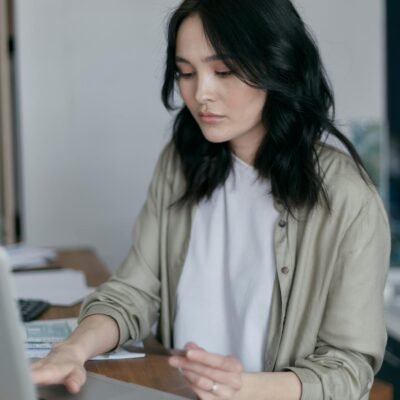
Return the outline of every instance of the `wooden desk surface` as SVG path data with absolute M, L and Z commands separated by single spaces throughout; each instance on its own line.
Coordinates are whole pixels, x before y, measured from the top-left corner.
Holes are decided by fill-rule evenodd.
M 127 360 L 87 361 L 86 366 L 87 370 L 108 376 L 117 379 L 146 386 L 185 397 L 191 399 L 196 399 L 196 397 L 178 371 L 168 365 L 166 356 L 147 355 L 143 358 Z M 105 281 L 109 277 L 109 273 L 106 267 L 90 249 L 81 249 L 74 251 L 60 251 L 57 262 L 63 267 L 81 270 L 86 274 L 88 286 L 97 286 Z M 76 317 L 79 311 L 79 304 L 71 307 L 51 307 L 40 319 L 50 319 Z M 145 347 L 162 347 L 154 338 L 149 338 L 145 340 Z
M 100 361 L 87 361 L 86 368 L 90 371 L 105 375 L 113 378 L 146 386 L 185 397 L 191 399 L 197 398 L 180 374 L 167 364 L 167 357 L 163 356 L 147 355 L 146 357 L 138 359 L 124 360 Z M 87 280 L 88 286 L 97 286 L 109 278 L 109 273 L 106 267 L 90 249 L 82 249 L 78 250 L 70 250 L 60 251 L 58 261 L 63 267 L 81 270 L 85 273 Z M 392 385 L 376 380 L 371 391 L 370 400 L 393 400 L 393 390 Z M 79 311 L 79 304 L 71 307 L 52 307 L 41 317 L 45 319 L 76 317 Z M 149 338 L 145 340 L 145 347 L 160 347 L 161 345 L 153 338 Z

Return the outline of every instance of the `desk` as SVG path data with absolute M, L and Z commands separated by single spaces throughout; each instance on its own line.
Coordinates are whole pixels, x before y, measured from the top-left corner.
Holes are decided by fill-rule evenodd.
M 90 371 L 105 375 L 113 378 L 146 386 L 192 399 L 197 398 L 180 374 L 173 368 L 168 365 L 166 356 L 147 355 L 145 358 L 126 360 L 98 361 L 88 361 L 85 367 Z M 107 269 L 91 250 L 87 249 L 70 251 L 60 251 L 57 262 L 64 267 L 81 270 L 85 273 L 87 280 L 89 286 L 97 286 L 104 282 L 109 276 Z M 71 307 L 51 307 L 41 318 L 46 319 L 77 317 L 79 310 L 79 304 Z M 393 400 L 393 394 L 392 385 L 376 380 L 371 391 L 370 400 Z M 153 338 L 149 338 L 145 340 L 145 347 L 157 347 L 162 346 Z

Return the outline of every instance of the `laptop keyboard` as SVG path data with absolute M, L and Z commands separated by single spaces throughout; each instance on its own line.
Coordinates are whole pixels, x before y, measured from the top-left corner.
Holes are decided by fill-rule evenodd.
M 27 299 L 19 299 L 18 302 L 21 317 L 24 322 L 31 321 L 38 317 L 46 311 L 51 305 L 47 302 L 39 300 Z

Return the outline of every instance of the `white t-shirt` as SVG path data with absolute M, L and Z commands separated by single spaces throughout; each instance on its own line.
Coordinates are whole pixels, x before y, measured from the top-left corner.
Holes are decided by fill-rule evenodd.
M 273 235 L 274 227 L 279 215 L 275 209 L 268 181 L 257 179 L 257 171 L 252 167 L 234 156 L 234 167 L 225 184 L 216 190 L 209 201 L 204 200 L 199 205 L 193 220 L 190 243 L 182 274 L 177 289 L 174 320 L 174 346 L 179 349 L 191 340 L 208 351 L 239 358 L 248 372 L 262 371 L 270 308 L 275 277 L 275 259 L 273 247 Z

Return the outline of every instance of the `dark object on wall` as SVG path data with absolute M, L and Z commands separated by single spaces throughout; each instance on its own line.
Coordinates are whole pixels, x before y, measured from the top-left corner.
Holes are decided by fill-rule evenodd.
M 384 362 L 381 370 L 378 374 L 377 377 L 384 381 L 389 382 L 393 385 L 394 393 L 394 400 L 400 400 L 400 342 L 393 337 L 389 336 L 387 345 L 386 349 Z
M 393 133 L 400 135 L 400 47 L 399 43 L 400 33 L 400 2 L 397 0 L 387 0 L 387 9 L 386 13 L 387 29 L 387 83 L 388 105 L 388 115 L 390 128 Z
M 387 102 L 387 114 L 389 133 L 389 146 L 390 150 L 389 159 L 389 199 L 390 215 L 392 234 L 392 242 L 391 265 L 400 265 L 400 162 L 400 48 L 399 44 L 400 32 L 400 4 L 399 0 L 386 0 L 386 50 L 387 78 L 386 82 Z

